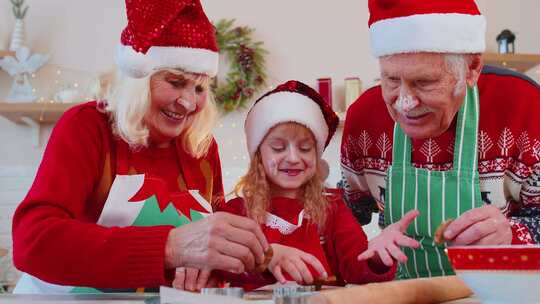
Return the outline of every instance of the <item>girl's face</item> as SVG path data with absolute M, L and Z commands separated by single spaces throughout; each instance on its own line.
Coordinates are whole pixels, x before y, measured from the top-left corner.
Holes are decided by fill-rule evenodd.
M 167 146 L 172 140 L 180 135 L 190 124 L 193 116 L 205 106 L 207 98 L 208 85 L 206 79 L 202 76 L 176 74 L 169 71 L 162 71 L 153 75 L 150 80 L 150 85 L 151 103 L 149 109 L 144 117 L 144 121 L 150 132 L 151 141 L 158 146 Z
M 261 144 L 260 147 L 261 158 L 267 179 L 269 180 L 271 196 L 282 196 L 294 198 L 298 198 L 301 187 L 315 175 L 317 167 L 317 158 L 316 143 L 313 134 L 306 128 L 295 123 L 285 123 L 277 126 L 270 130 Z

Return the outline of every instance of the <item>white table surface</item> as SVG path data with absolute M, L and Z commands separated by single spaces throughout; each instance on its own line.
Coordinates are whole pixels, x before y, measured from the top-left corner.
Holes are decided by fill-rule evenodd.
M 156 296 L 159 294 L 109 294 L 87 295 L 22 295 L 0 294 L 0 303 L 3 304 L 11 303 L 16 304 L 66 304 L 145 304 L 145 300 Z M 443 304 L 481 304 L 479 300 L 471 298 L 448 302 Z M 262 301 L 254 301 L 260 303 Z M 272 301 L 264 301 L 268 303 Z
M 144 304 L 146 299 L 158 296 L 157 292 L 156 294 L 91 294 L 69 295 L 24 295 L 4 294 L 0 294 L 0 304 L 12 303 L 16 304 L 20 303 L 37 304 L 50 304 L 54 303 L 63 304 L 103 304 L 107 303 L 114 304 L 126 304 L 131 303 L 140 304 Z

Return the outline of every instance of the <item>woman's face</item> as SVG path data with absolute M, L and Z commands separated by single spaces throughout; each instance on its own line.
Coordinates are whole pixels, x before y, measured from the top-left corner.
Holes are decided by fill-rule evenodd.
M 150 83 L 150 91 L 151 101 L 149 109 L 144 117 L 144 121 L 150 132 L 150 143 L 161 147 L 169 145 L 173 139 L 179 136 L 191 123 L 194 115 L 202 109 L 206 105 L 208 86 L 208 82 L 204 76 L 185 74 L 178 74 L 168 71 L 162 71 L 151 76 Z
M 317 164 L 317 159 L 316 142 L 311 132 L 306 128 L 297 124 L 291 123 L 281 124 L 274 128 L 267 134 L 260 147 L 261 158 L 266 176 L 270 183 L 270 192 L 274 196 L 298 197 L 299 191 L 303 185 L 313 177 L 316 172 Z

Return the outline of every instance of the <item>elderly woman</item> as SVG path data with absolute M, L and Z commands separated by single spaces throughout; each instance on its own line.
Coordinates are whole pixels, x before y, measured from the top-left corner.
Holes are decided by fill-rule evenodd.
M 15 213 L 13 224 L 14 262 L 18 269 L 25 272 L 15 291 L 21 293 L 56 293 L 97 291 L 76 286 L 92 287 L 104 291 L 115 289 L 151 288 L 171 283 L 175 276 L 190 290 L 206 286 L 213 268 L 241 273 L 263 262 L 268 245 L 258 225 L 249 219 L 227 214 L 212 214 L 212 204 L 224 198 L 218 150 L 211 131 L 217 112 L 209 91 L 210 78 L 216 74 L 218 55 L 213 27 L 206 17 L 198 0 L 171 1 L 127 0 L 128 24 L 124 31 L 118 51 L 117 62 L 122 74 L 106 101 L 81 104 L 67 111 L 59 121 L 52 133 L 34 182 L 28 194 Z

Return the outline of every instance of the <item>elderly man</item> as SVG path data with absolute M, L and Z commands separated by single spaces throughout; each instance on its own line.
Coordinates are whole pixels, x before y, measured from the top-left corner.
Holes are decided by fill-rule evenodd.
M 447 220 L 454 219 L 443 234 L 445 243 L 455 245 L 501 245 L 535 243 L 540 240 L 540 89 L 534 81 L 511 71 L 483 66 L 482 54 L 485 49 L 485 21 L 473 0 L 370 0 L 370 29 L 373 52 L 378 57 L 381 73 L 381 85 L 367 90 L 348 110 L 343 136 L 341 163 L 346 182 L 346 199 L 361 222 L 369 223 L 373 211 L 380 211 L 380 224 L 386 228 L 371 243 L 363 258 L 367 258 L 377 251 L 387 266 L 399 260 L 399 278 L 407 278 L 448 275 L 454 273 L 444 252 L 444 245 L 437 245 L 434 240 L 436 228 Z M 383 245 L 389 239 L 391 245 Z

